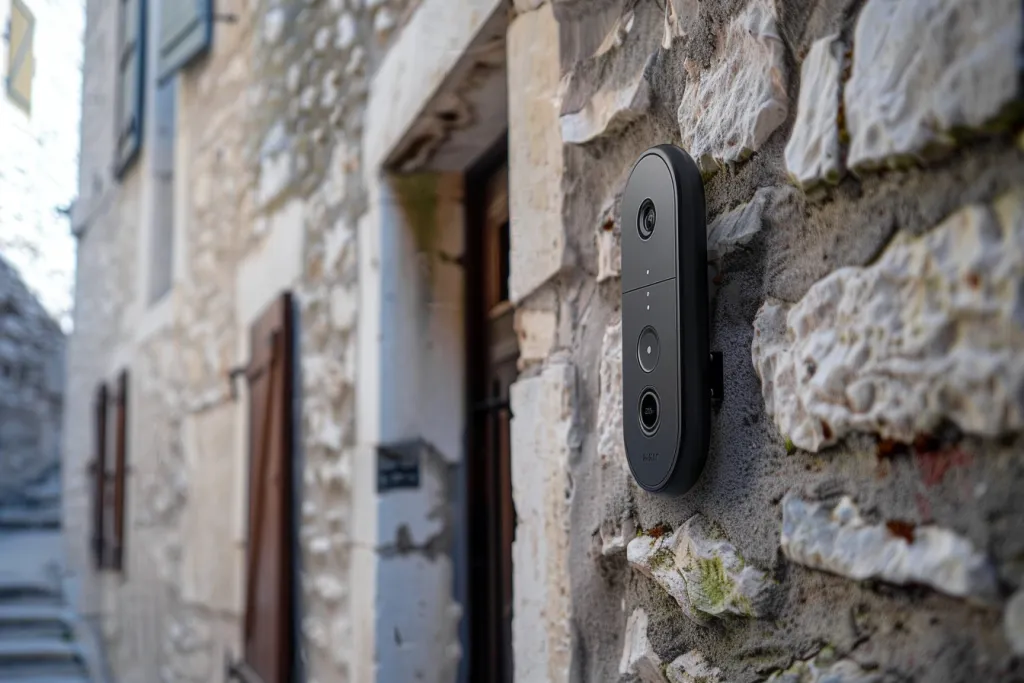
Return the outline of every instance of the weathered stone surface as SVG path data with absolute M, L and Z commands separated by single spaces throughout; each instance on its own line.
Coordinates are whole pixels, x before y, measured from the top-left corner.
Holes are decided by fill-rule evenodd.
M 598 255 L 598 271 L 596 279 L 598 283 L 611 279 L 620 277 L 621 269 L 621 226 L 619 217 L 621 194 L 602 207 L 595 238 L 597 243 Z
M 923 584 L 952 596 L 987 601 L 997 596 L 998 586 L 996 574 L 986 555 L 976 549 L 969 540 L 949 530 L 933 526 L 923 526 L 913 529 L 911 540 L 895 533 L 885 524 L 870 524 L 861 517 L 857 507 L 849 496 L 843 496 L 835 505 L 804 500 L 790 492 L 783 501 L 782 549 L 787 558 L 802 565 L 827 571 L 856 580 L 877 579 L 900 585 Z
M 687 26 L 697 18 L 699 10 L 698 0 L 666 0 L 665 7 L 664 31 L 662 45 L 665 50 L 670 49 L 674 40 L 687 35 Z
M 558 126 L 559 108 L 556 98 L 560 85 L 558 24 L 549 5 L 544 5 L 536 11 L 518 15 L 508 31 L 508 91 L 518 93 L 533 104 L 527 108 L 516 107 L 509 110 L 509 201 L 512 241 L 510 253 L 510 299 L 517 304 L 563 268 L 566 260 L 566 239 L 561 218 L 562 202 L 562 144 Z
M 842 268 L 814 285 L 796 306 L 768 301 L 757 314 L 752 352 L 767 410 L 782 433 L 800 448 L 816 451 L 853 431 L 867 431 L 908 442 L 918 433 L 932 428 L 945 416 L 965 431 L 991 436 L 1024 427 L 1024 357 L 1017 351 L 1024 346 L 1024 323 L 1020 316 L 1024 294 L 1017 285 L 1024 277 L 1024 192 L 1005 195 L 992 206 L 975 205 L 960 210 L 922 238 L 897 237 L 873 266 Z
M 283 122 L 279 122 L 267 134 L 261 147 L 259 176 L 258 200 L 259 204 L 264 206 L 273 202 L 292 186 L 295 180 L 295 162 L 292 150 L 292 143 Z
M 625 452 L 622 417 L 622 356 L 621 319 L 617 317 L 606 329 L 602 341 L 599 374 L 600 379 L 597 423 L 598 431 L 597 451 L 601 469 L 616 467 L 628 470 Z
M 549 356 L 555 347 L 557 336 L 558 316 L 555 309 L 557 304 L 552 297 L 537 297 L 525 305 L 517 308 L 514 314 L 514 324 L 519 347 L 519 366 L 524 367 L 543 361 Z
M 625 515 L 621 519 L 604 521 L 599 530 L 601 542 L 601 554 L 606 557 L 617 555 L 625 552 L 628 544 L 636 535 L 637 526 L 635 521 L 630 515 Z
M 703 174 L 713 173 L 723 166 L 743 161 L 762 146 L 771 134 L 786 118 L 789 105 L 786 87 L 785 46 L 778 32 L 775 3 L 770 0 L 752 0 L 744 11 L 729 23 L 716 60 L 709 69 L 701 72 L 698 82 L 688 84 L 678 109 L 678 118 L 683 146 L 697 162 Z
M 1007 603 L 1004 613 L 1004 631 L 1007 641 L 1016 655 L 1024 655 L 1024 590 L 1018 590 Z
M 677 530 L 669 534 L 653 534 L 648 531 L 629 542 L 626 554 L 631 565 L 657 582 L 675 599 L 688 617 L 698 623 L 707 623 L 711 617 L 734 615 L 745 617 L 760 617 L 765 615 L 774 582 L 761 570 L 747 563 L 718 527 L 701 515 L 695 515 Z
M 632 612 L 627 621 L 623 650 L 619 666 L 619 673 L 623 676 L 635 676 L 643 683 L 665 683 L 662 660 L 654 650 L 647 636 L 648 616 L 644 609 L 638 608 Z
M 690 651 L 674 659 L 666 668 L 665 673 L 669 683 L 719 683 L 721 679 L 721 670 L 709 664 L 703 654 L 698 651 Z
M 512 549 L 513 563 L 516 567 L 514 589 L 513 647 L 516 665 L 516 680 L 567 683 L 572 662 L 571 595 L 569 584 L 569 508 L 572 496 L 572 483 L 569 473 L 570 456 L 576 447 L 576 423 L 575 368 L 566 364 L 550 364 L 537 376 L 518 380 L 510 389 L 512 451 L 518 454 L 512 461 L 512 486 L 517 518 L 516 534 Z
M 762 229 L 764 215 L 769 206 L 780 196 L 784 197 L 792 189 L 765 187 L 758 190 L 750 202 L 718 217 L 707 228 L 707 253 L 709 261 L 720 258 L 745 245 Z
M 852 74 L 845 91 L 846 120 L 851 138 L 848 165 L 857 170 L 904 164 L 906 158 L 925 158 L 940 148 L 952 146 L 957 128 L 977 129 L 992 123 L 1019 94 L 1018 57 L 1024 29 L 1024 10 L 1018 0 L 870 0 L 860 13 L 855 32 Z
M 625 84 L 607 83 L 597 90 L 583 108 L 573 113 L 563 114 L 560 118 L 561 133 L 563 142 L 569 144 L 582 144 L 620 131 L 629 124 L 646 114 L 650 107 L 650 85 L 644 77 L 643 65 L 634 75 L 631 81 Z
M 843 170 L 840 141 L 840 124 L 841 84 L 845 47 L 837 34 L 814 41 L 801 67 L 801 82 L 795 123 L 785 150 L 786 167 L 793 180 L 805 190 L 822 183 L 837 183 Z
M 878 683 L 884 679 L 880 674 L 867 671 L 854 661 L 849 659 L 839 659 L 829 647 L 816 656 L 806 661 L 798 660 L 790 667 L 784 671 L 776 672 L 769 677 L 767 683 Z

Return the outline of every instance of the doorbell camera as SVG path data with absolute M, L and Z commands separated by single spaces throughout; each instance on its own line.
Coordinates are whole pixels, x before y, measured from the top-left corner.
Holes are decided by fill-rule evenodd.
M 721 366 L 709 351 L 709 329 L 705 198 L 702 179 L 695 163 L 687 153 L 673 145 L 660 145 L 647 150 L 633 167 L 621 200 L 622 268 L 623 417 L 624 439 L 629 467 L 640 487 L 651 492 L 684 493 L 698 481 L 706 459 L 709 443 L 711 402 L 721 397 L 721 384 L 714 380 Z

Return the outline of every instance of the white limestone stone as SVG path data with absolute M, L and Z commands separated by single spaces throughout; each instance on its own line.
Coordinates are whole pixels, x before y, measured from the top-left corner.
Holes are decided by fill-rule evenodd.
M 769 300 L 756 315 L 752 355 L 766 407 L 781 432 L 800 448 L 817 451 L 854 431 L 870 432 L 907 442 L 947 417 L 968 432 L 991 437 L 1024 426 L 1024 324 L 1024 290 L 1017 286 L 1024 278 L 1024 191 L 1002 196 L 993 206 L 973 205 L 958 211 L 922 238 L 899 235 L 872 266 L 841 268 L 815 284 L 795 306 Z
M 678 118 L 683 146 L 697 162 L 702 172 L 709 175 L 725 165 L 742 161 L 761 147 L 771 134 L 786 119 L 789 104 L 786 88 L 785 46 L 778 32 L 775 4 L 772 0 L 752 0 L 745 10 L 729 23 L 716 60 L 709 69 L 701 71 L 697 82 L 688 83 L 678 109 Z
M 575 368 L 568 364 L 550 362 L 539 375 L 518 380 L 510 389 L 512 452 L 518 453 L 512 462 L 512 489 L 517 519 L 516 533 L 512 551 L 515 572 L 512 634 L 517 680 L 568 683 L 572 665 L 573 641 L 571 630 L 572 601 L 569 580 L 570 533 L 569 516 L 573 492 L 569 469 L 570 456 L 578 448 L 575 435 L 576 419 Z
M 596 238 L 598 250 L 598 271 L 596 279 L 598 283 L 611 279 L 620 277 L 621 269 L 621 228 L 618 215 L 619 211 L 619 203 L 617 199 L 607 203 L 602 209 L 596 233 Z
M 393 11 L 387 7 L 383 7 L 376 12 L 374 19 L 374 30 L 379 35 L 385 34 L 391 31 L 397 23 L 397 17 Z
M 282 8 L 276 8 L 268 11 L 264 17 L 263 26 L 263 38 L 265 42 L 272 45 L 278 43 L 283 36 L 287 18 L 286 11 Z
M 686 35 L 686 23 L 693 21 L 697 17 L 699 10 L 698 0 L 666 0 L 665 5 L 664 33 L 662 43 L 664 49 L 670 49 L 675 39 Z
M 841 96 L 840 89 L 844 58 L 845 46 L 837 34 L 817 40 L 813 43 L 801 67 L 801 79 L 796 118 L 792 133 L 785 149 L 785 161 L 789 174 L 798 185 L 806 190 L 825 182 L 834 184 L 839 181 L 842 171 L 839 124 Z
M 1008 600 L 1004 613 L 1004 634 L 1013 652 L 1018 655 L 1024 655 L 1024 589 L 1020 589 Z
M 921 158 L 953 143 L 952 132 L 959 128 L 977 129 L 991 122 L 1019 95 L 1018 58 L 1024 27 L 1024 9 L 1018 0 L 870 0 L 860 13 L 855 31 L 852 74 L 845 90 L 845 110 L 850 139 L 848 165 L 856 170 L 898 165 L 909 158 Z
M 331 27 L 323 26 L 317 30 L 314 36 L 314 48 L 317 53 L 322 52 L 326 50 L 331 41 Z
M 644 608 L 636 608 L 627 620 L 623 651 L 619 666 L 619 673 L 623 676 L 635 676 L 643 683 L 667 683 L 662 671 L 662 661 L 651 645 L 647 636 L 648 616 Z
M 774 673 L 768 679 L 767 683 L 878 683 L 883 680 L 880 673 L 866 671 L 855 661 L 848 659 L 838 659 L 831 648 L 826 648 L 816 656 L 806 661 L 800 660 L 793 663 L 787 670 Z
M 637 528 L 635 520 L 631 516 L 627 515 L 618 520 L 606 520 L 600 527 L 599 532 L 601 543 L 601 555 L 607 557 L 621 554 L 626 551 L 628 543 L 635 537 Z
M 560 271 L 568 261 L 567 239 L 562 218 L 563 195 L 562 190 L 563 155 L 559 124 L 560 104 L 557 97 L 560 85 L 559 26 L 549 3 L 534 11 L 517 16 L 511 25 L 508 34 L 508 89 L 530 103 L 530 107 L 512 107 L 509 111 L 509 201 L 512 240 L 510 253 L 511 271 L 509 283 L 510 300 L 517 304 Z
M 337 34 L 335 38 L 334 45 L 336 48 L 344 50 L 352 46 L 355 40 L 356 34 L 356 26 L 354 16 L 349 13 L 345 13 L 338 19 L 337 26 Z
M 265 137 L 260 152 L 260 160 L 258 194 L 258 201 L 261 206 L 265 206 L 278 198 L 291 186 L 295 179 L 294 156 L 291 149 L 291 140 L 288 134 L 283 121 L 278 121 L 269 131 Z
M 720 258 L 747 244 L 762 229 L 764 214 L 777 195 L 787 192 L 786 188 L 764 187 L 758 189 L 751 201 L 717 217 L 707 228 L 707 256 L 709 260 Z
M 568 144 L 583 144 L 599 138 L 617 133 L 631 123 L 647 113 L 651 104 L 649 83 L 643 76 L 644 72 L 641 68 L 636 74 L 633 81 L 622 86 L 603 86 L 595 93 L 581 110 L 560 116 L 560 124 L 563 143 Z
M 877 579 L 900 585 L 923 584 L 949 595 L 984 602 L 998 596 L 997 576 L 987 556 L 976 549 L 969 540 L 949 530 L 930 525 L 914 528 L 912 541 L 894 533 L 884 524 L 870 524 L 862 518 L 856 505 L 849 496 L 843 496 L 835 505 L 803 500 L 790 492 L 783 500 L 782 551 L 793 562 L 857 580 Z
M 627 547 L 627 558 L 631 565 L 654 580 L 674 598 L 689 618 L 698 623 L 707 623 L 711 618 L 729 614 L 747 617 L 764 617 L 774 582 L 763 571 L 747 563 L 718 527 L 700 515 L 694 515 L 676 531 L 655 537 L 648 532 L 634 538 Z
M 602 342 L 599 373 L 598 432 L 597 453 L 602 470 L 615 467 L 628 471 L 623 434 L 622 412 L 622 355 L 621 320 L 617 315 L 614 321 L 606 328 Z
M 722 682 L 720 669 L 709 664 L 707 660 L 700 651 L 690 651 L 678 657 L 668 664 L 665 671 L 669 683 L 718 683 Z

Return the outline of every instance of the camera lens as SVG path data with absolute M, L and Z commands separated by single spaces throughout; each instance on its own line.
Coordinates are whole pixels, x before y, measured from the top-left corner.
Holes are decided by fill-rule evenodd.
M 653 233 L 656 225 L 656 210 L 653 201 L 649 198 L 644 200 L 639 209 L 637 221 L 637 227 L 639 235 L 643 240 L 649 239 Z
M 660 417 L 660 405 L 657 395 L 653 389 L 647 388 L 641 395 L 639 403 L 639 413 L 640 423 L 643 433 L 649 436 L 653 434 L 657 429 Z

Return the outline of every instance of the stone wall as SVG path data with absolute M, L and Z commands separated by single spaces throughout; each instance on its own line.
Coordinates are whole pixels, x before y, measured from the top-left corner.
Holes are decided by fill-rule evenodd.
M 1024 6 L 1015 0 L 819 0 L 669 0 L 659 3 L 518 0 L 509 38 L 510 91 L 526 93 L 530 112 L 510 110 L 513 289 L 523 358 L 513 397 L 513 471 L 518 516 L 514 623 L 517 681 L 783 681 L 1009 680 L 1019 675 L 1023 598 L 1010 598 L 1024 583 L 1024 509 L 1020 501 L 1024 321 L 1020 317 L 1024 230 L 1024 155 L 1020 148 L 1020 55 L 1024 39 Z M 625 470 L 622 430 L 619 234 L 618 202 L 630 168 L 644 149 L 668 141 L 688 149 L 705 175 L 713 298 L 711 347 L 725 354 L 725 400 L 712 419 L 713 436 L 707 466 L 695 488 L 679 498 L 644 493 Z
M 59 466 L 61 422 L 63 407 L 64 361 L 64 334 L 22 282 L 16 270 L 0 256 L 0 498 Z

